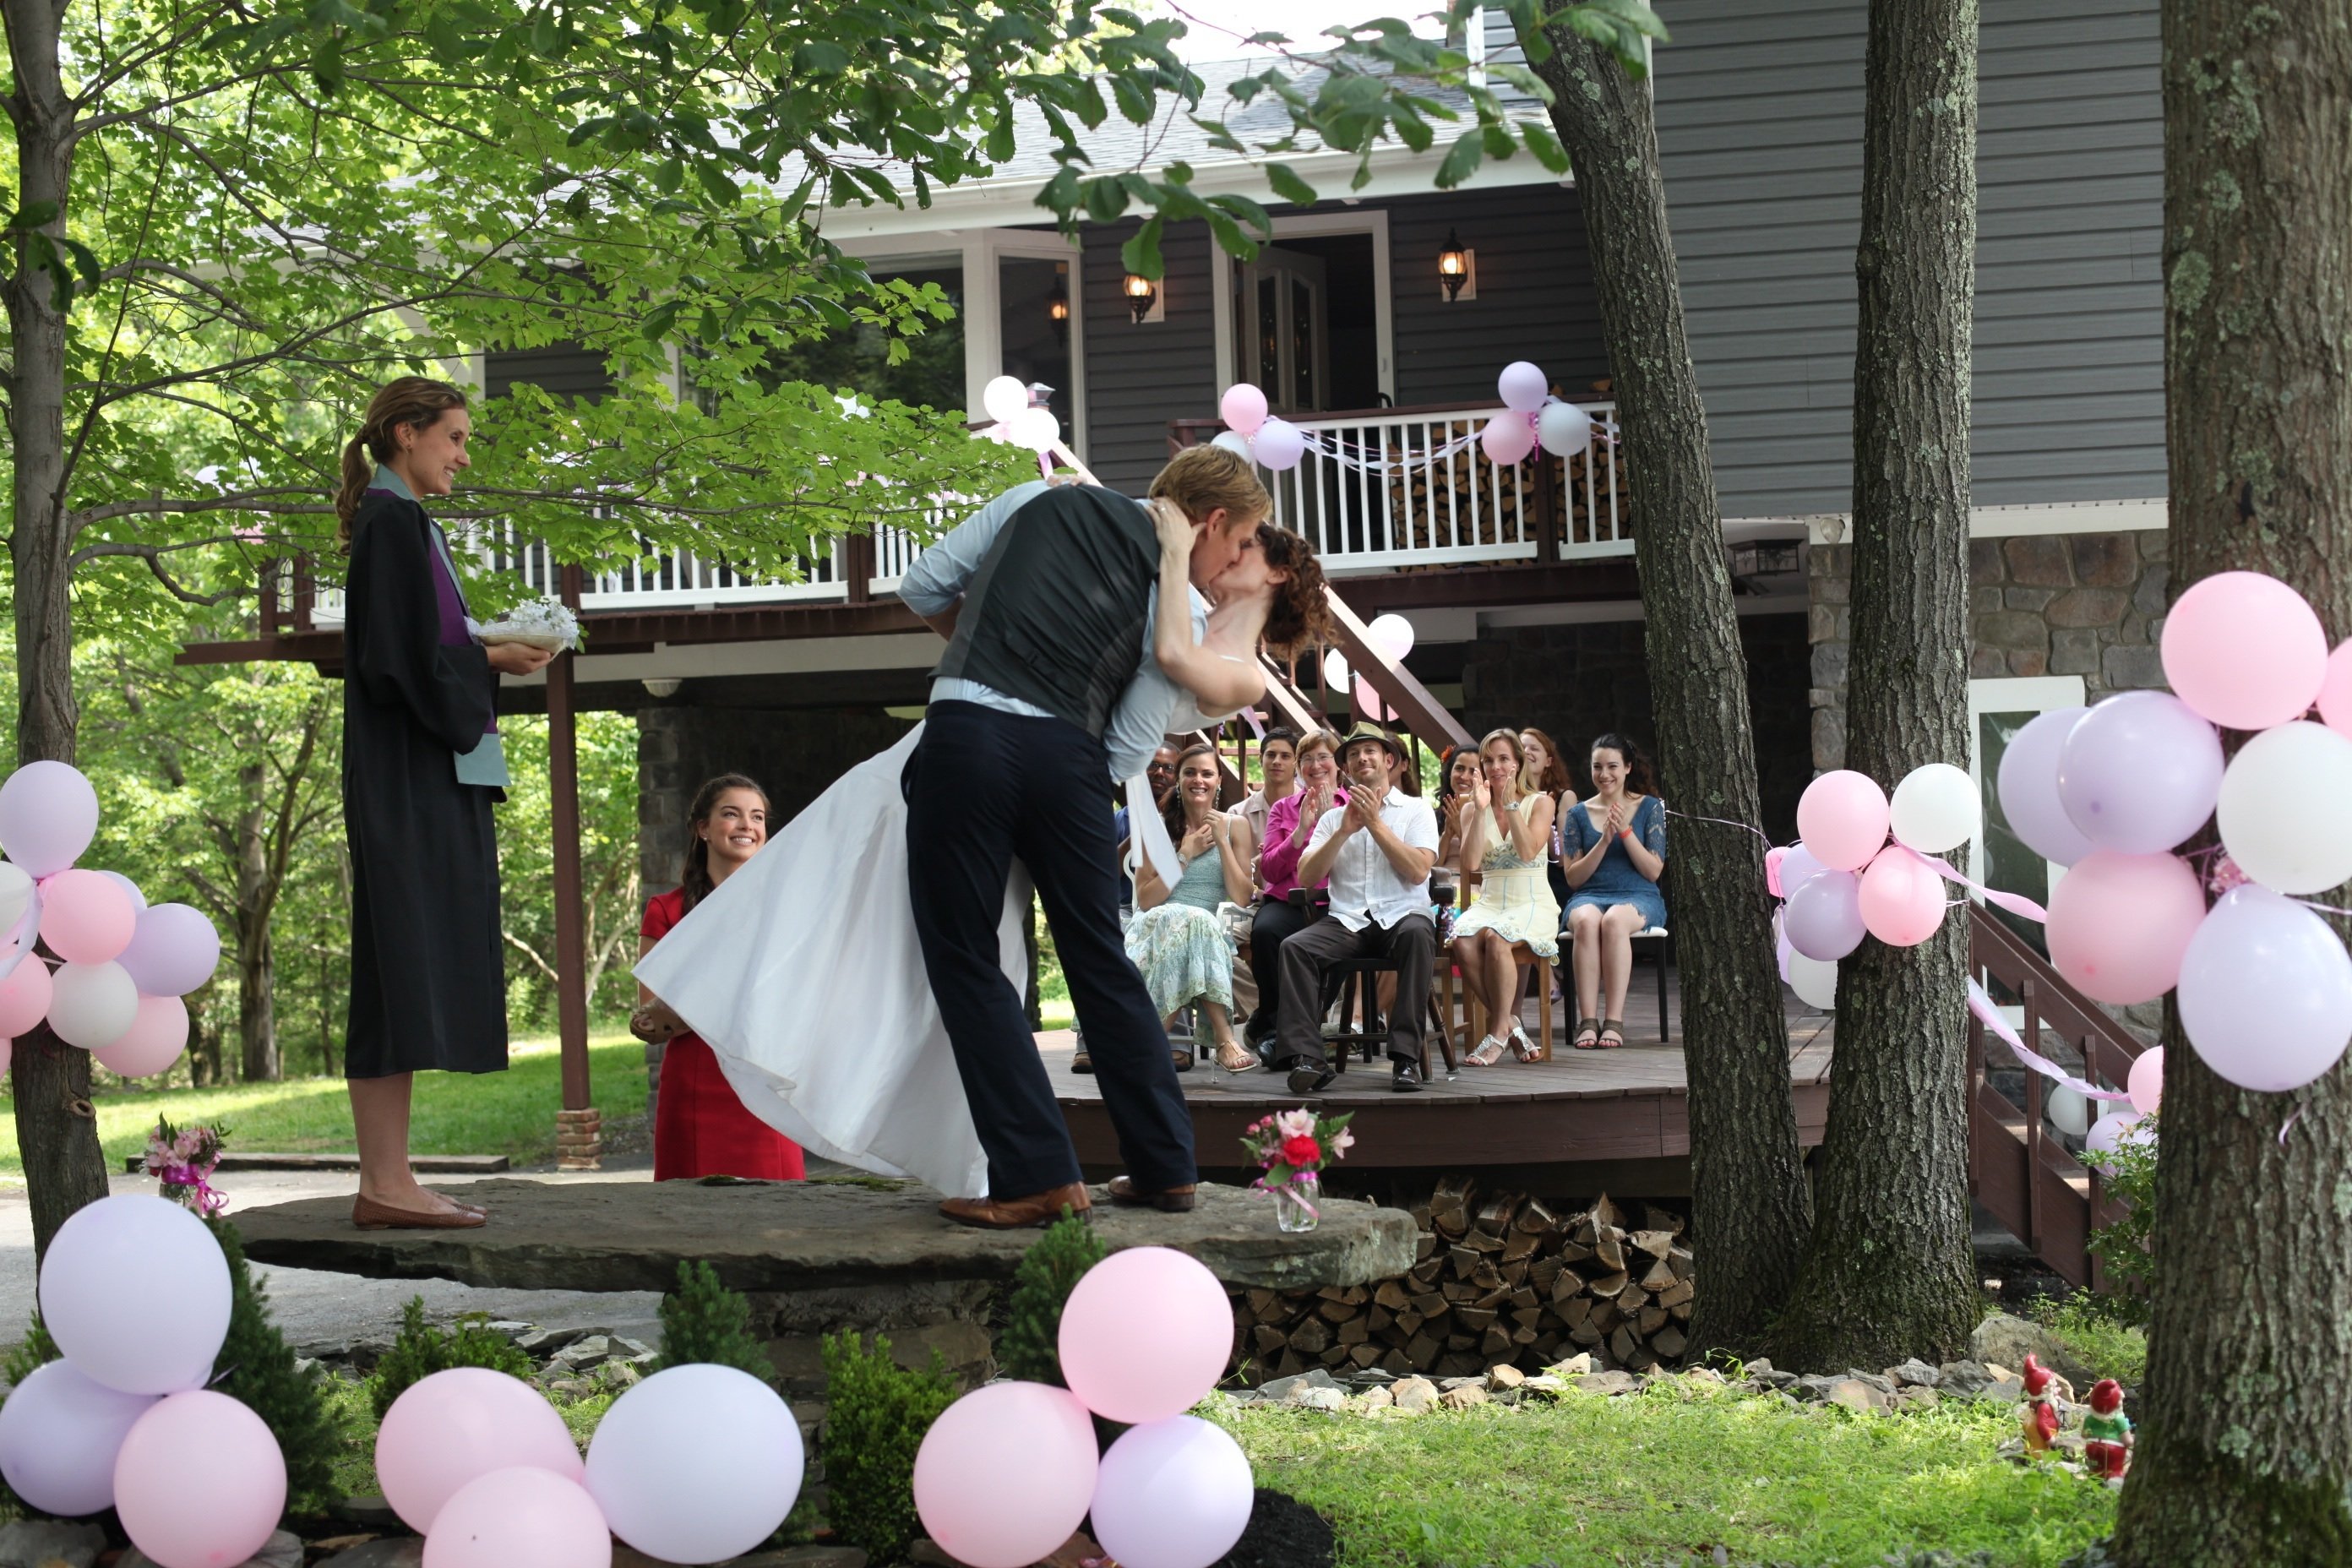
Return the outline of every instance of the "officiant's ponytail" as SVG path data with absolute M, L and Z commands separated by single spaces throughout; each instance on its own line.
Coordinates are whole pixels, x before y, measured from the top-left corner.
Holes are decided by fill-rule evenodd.
M 352 524 L 364 492 L 378 465 L 390 460 L 398 449 L 394 431 L 399 426 L 428 426 L 447 411 L 467 407 L 464 394 L 450 384 L 426 378 L 411 376 L 397 378 L 383 386 L 370 402 L 360 431 L 345 446 L 341 458 L 340 482 L 335 500 L 340 549 L 350 551 Z

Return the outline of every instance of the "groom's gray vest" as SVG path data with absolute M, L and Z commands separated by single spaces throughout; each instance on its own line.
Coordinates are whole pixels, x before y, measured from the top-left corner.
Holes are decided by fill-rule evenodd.
M 1118 695 L 1139 670 L 1151 587 L 1158 578 L 1160 550 L 1150 516 L 1130 498 L 1096 487 L 1065 486 L 1047 489 L 1012 513 L 966 589 L 953 637 L 933 677 L 971 680 L 1045 710 L 1101 739 Z

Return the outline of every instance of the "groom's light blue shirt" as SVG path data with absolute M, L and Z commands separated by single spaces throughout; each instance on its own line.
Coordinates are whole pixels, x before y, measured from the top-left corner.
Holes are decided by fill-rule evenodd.
M 922 552 L 900 580 L 900 600 L 921 616 L 941 615 L 960 598 L 1013 513 L 1050 488 L 1043 479 L 1016 486 L 994 499 Z M 1148 602 L 1139 671 L 1121 692 L 1104 735 L 1112 779 L 1122 781 L 1142 773 L 1180 714 L 1192 710 L 1182 689 L 1163 672 L 1153 655 L 1158 588 L 1155 583 Z M 964 701 L 1025 717 L 1053 717 L 1045 710 L 971 680 L 946 677 L 933 681 L 930 701 Z M 1197 643 L 1205 637 L 1209 604 L 1196 588 L 1190 592 L 1193 637 Z

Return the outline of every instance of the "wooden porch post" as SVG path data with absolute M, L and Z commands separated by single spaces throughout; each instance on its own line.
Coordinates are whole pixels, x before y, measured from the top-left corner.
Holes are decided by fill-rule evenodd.
M 583 1170 L 601 1168 L 600 1119 L 591 1101 L 580 847 L 573 654 L 559 655 L 547 668 L 547 690 L 562 1094 L 557 1142 L 558 1168 Z M 559 592 L 563 602 L 576 612 L 582 596 L 582 573 L 576 565 L 559 568 Z

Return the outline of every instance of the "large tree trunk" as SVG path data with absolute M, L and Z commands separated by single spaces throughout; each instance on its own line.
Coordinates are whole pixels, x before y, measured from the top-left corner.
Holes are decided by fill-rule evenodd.
M 2340 0 L 2284 0 L 2259 9 L 2230 0 L 2168 0 L 2164 7 L 2168 445 L 2175 587 L 2226 569 L 2270 572 L 2303 591 L 2334 638 L 2352 633 L 2352 46 Z M 2352 1563 L 2352 1060 L 2292 1095 L 2241 1092 L 2203 1068 L 2168 1006 L 2166 1076 L 2153 1244 L 2158 1264 L 2140 1443 L 2121 1502 L 2115 1556 L 2133 1568 Z M 2319 901 L 2345 907 L 2352 897 L 2341 889 Z
M 48 277 L 33 266 L 28 243 L 17 242 L 4 290 L 10 331 L 7 402 L 13 447 L 10 548 L 19 710 L 17 723 L 18 763 L 73 760 L 77 713 L 71 685 L 70 541 L 64 501 L 66 324 Z M 25 1169 L 37 1258 L 66 1217 L 107 1193 L 107 1172 L 89 1103 L 91 1059 L 87 1052 L 59 1046 L 44 1026 L 19 1045 L 13 1070 L 16 1127 Z M 7 0 L 2 7 L 14 79 L 20 206 L 53 205 L 47 233 L 62 234 L 70 156 L 66 136 L 72 112 L 58 76 L 58 12 L 40 0 Z
M 1676 811 L 1667 883 L 1682 973 L 1698 1288 L 1692 1349 L 1751 1348 L 1790 1289 L 1811 1217 L 1789 1077 L 1786 1026 L 1772 952 L 1760 835 L 1692 818 L 1761 821 L 1745 672 L 1710 460 L 1707 425 L 1687 343 L 1647 79 L 1630 79 L 1611 53 L 1555 27 L 1550 58 L 1536 68 L 1557 95 L 1550 115 L 1576 168 L 1629 473 L 1664 797 Z
M 242 803 L 235 839 L 236 889 L 236 922 L 239 973 L 239 1054 L 243 1082 L 277 1081 L 282 1075 L 275 1031 L 272 921 L 278 883 L 265 831 L 271 816 L 264 796 L 266 782 L 263 765 L 256 761 L 238 770 Z M 299 791 L 299 775 L 285 785 L 289 794 Z
M 1846 710 L 1848 765 L 1889 787 L 1926 763 L 1968 763 L 1967 625 L 1972 279 L 1976 230 L 1977 0 L 1872 0 L 1867 56 L 1854 395 L 1853 647 Z M 1866 939 L 1841 973 L 1830 1112 L 1815 1184 L 1816 1226 L 1800 1288 L 1772 1337 L 1776 1361 L 1804 1369 L 1883 1366 L 1916 1354 L 1935 1363 L 1961 1352 L 1979 1312 L 1971 1267 L 1965 1058 L 1967 921 L 1948 917 L 1933 938 L 1907 950 Z

